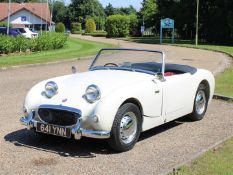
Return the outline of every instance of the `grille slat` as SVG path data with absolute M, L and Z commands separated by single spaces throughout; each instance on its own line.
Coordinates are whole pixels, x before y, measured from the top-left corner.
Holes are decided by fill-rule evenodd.
M 63 110 L 55 109 L 40 108 L 38 111 L 39 116 L 41 120 L 49 124 L 64 126 L 71 126 L 76 124 L 79 117 L 79 114 L 72 112 Z

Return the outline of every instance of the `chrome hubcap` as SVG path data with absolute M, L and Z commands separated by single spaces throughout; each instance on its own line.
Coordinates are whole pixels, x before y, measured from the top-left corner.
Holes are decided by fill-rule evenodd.
M 137 129 L 137 120 L 135 114 L 132 112 L 127 112 L 123 117 L 121 120 L 120 127 L 120 138 L 123 143 L 127 144 L 131 142 L 132 142 L 136 135 Z
M 202 90 L 200 90 L 197 94 L 195 102 L 196 110 L 196 112 L 200 115 L 205 111 L 206 105 L 206 99 L 205 92 Z

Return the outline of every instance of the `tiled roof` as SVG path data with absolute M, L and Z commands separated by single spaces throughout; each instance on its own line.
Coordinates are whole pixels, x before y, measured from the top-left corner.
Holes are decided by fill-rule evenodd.
M 36 16 L 43 19 L 45 21 L 50 22 L 50 17 L 51 19 L 50 12 L 49 8 L 47 4 L 48 3 L 15 3 L 11 3 L 11 15 L 12 15 L 22 10 L 26 10 L 31 12 L 32 13 Z M 8 3 L 0 3 L 0 21 L 5 20 L 8 16 Z

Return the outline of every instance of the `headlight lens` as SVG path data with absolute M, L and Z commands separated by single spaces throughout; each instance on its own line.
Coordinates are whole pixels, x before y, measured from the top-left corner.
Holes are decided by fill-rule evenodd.
M 58 90 L 58 87 L 56 83 L 52 81 L 51 81 L 47 83 L 46 82 L 45 89 L 45 94 L 48 98 L 52 98 L 53 96 L 57 94 Z
M 96 101 L 100 99 L 101 95 L 100 88 L 99 90 L 98 86 L 94 85 L 91 85 L 87 87 L 86 92 L 84 96 L 86 100 L 90 103 L 94 103 Z

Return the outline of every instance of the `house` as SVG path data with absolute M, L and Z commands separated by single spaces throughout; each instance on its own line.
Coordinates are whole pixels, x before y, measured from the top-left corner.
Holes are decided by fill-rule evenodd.
M 36 30 L 40 30 L 42 26 L 42 31 L 51 28 L 55 25 L 54 24 L 51 19 L 51 15 L 49 7 L 47 3 L 11 3 L 10 6 L 10 22 L 13 27 L 27 27 L 32 28 Z M 8 3 L 0 3 L 0 22 L 7 22 L 8 20 Z

